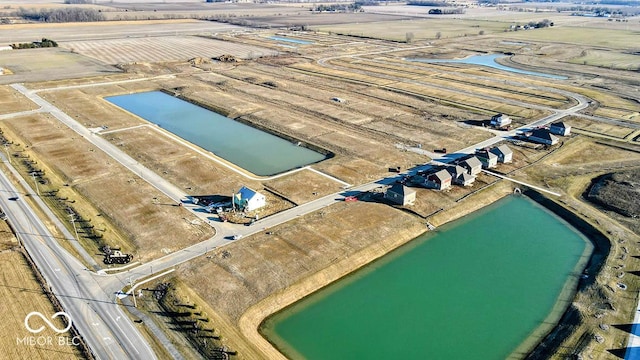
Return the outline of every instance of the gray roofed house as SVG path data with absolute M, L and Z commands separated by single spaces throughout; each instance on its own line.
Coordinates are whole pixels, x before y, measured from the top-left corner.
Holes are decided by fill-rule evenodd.
M 469 174 L 465 168 L 458 165 L 447 168 L 447 171 L 451 174 L 453 179 L 453 183 L 458 185 L 467 186 L 472 185 L 475 180 L 475 176 Z
M 562 136 L 566 136 L 570 135 L 571 126 L 559 121 L 560 122 L 555 122 L 550 125 L 549 130 L 551 133 Z
M 513 155 L 513 151 L 505 144 L 504 144 L 494 147 L 490 150 L 493 153 L 498 156 L 498 161 L 502 163 L 510 163 L 512 160 Z
M 432 189 L 442 190 L 446 189 L 450 187 L 452 178 L 450 173 L 443 169 L 434 173 L 427 175 L 424 185 L 428 188 L 434 188 Z
M 416 198 L 416 191 L 408 187 L 398 183 L 396 183 L 386 190 L 384 197 L 388 200 L 394 203 L 405 206 L 406 205 L 411 205 L 415 202 Z
M 549 130 L 545 129 L 534 129 L 527 137 L 528 140 L 538 143 L 551 145 L 555 145 L 560 140 L 555 135 L 551 134 Z
M 467 173 L 463 173 L 456 177 L 454 181 L 457 184 L 464 186 L 471 186 L 475 181 L 476 177 Z
M 495 154 L 486 149 L 482 149 L 477 151 L 476 152 L 476 156 L 480 161 L 482 163 L 482 167 L 485 168 L 492 168 L 497 166 L 498 158 L 499 157 Z
M 470 175 L 475 175 L 481 172 L 482 168 L 482 164 L 478 158 L 474 156 L 472 156 L 468 158 L 459 163 L 459 165 L 465 168 Z

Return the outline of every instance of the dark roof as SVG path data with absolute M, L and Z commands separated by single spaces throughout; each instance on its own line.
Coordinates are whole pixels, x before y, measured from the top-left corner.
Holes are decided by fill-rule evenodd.
M 448 172 L 453 176 L 457 176 L 460 174 L 466 174 L 467 172 L 467 170 L 463 167 L 459 165 L 455 165 L 453 166 L 449 166 L 447 169 Z
M 476 155 L 477 157 L 481 157 L 486 159 L 497 158 L 497 155 L 487 150 L 484 149 L 476 151 Z
M 568 127 L 562 122 L 555 122 L 551 124 L 551 126 L 565 129 Z
M 532 131 L 531 136 L 533 136 L 542 139 L 546 139 L 551 141 L 558 140 L 558 138 L 554 135 L 549 132 L 549 130 L 545 129 L 536 129 Z
M 396 183 L 386 190 L 389 192 L 389 191 L 403 196 L 414 194 L 416 191 L 410 188 L 399 183 Z

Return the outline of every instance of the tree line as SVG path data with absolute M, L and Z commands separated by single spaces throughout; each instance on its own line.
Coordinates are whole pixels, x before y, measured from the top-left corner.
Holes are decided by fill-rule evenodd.
M 28 20 L 42 22 L 58 23 L 67 22 L 85 22 L 104 21 L 105 19 L 104 15 L 96 9 L 76 8 L 44 9 L 39 10 L 31 9 L 26 9 L 21 7 L 13 15 Z
M 50 39 L 42 38 L 42 40 L 40 41 L 36 41 L 29 43 L 25 43 L 11 44 L 10 46 L 14 49 L 18 49 L 39 48 L 54 47 L 58 47 L 58 45 L 56 41 Z

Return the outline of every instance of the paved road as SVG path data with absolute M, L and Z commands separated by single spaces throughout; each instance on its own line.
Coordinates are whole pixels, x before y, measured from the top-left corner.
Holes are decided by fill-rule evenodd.
M 100 279 L 66 251 L 62 247 L 28 205 L 24 194 L 19 193 L 3 172 L 0 172 L 0 206 L 7 215 L 9 222 L 15 230 L 17 235 L 43 275 L 52 292 L 60 301 L 64 309 L 70 316 L 74 325 L 97 357 L 101 359 L 156 359 L 155 355 L 146 342 L 120 307 L 114 301 L 114 296 L 103 289 Z M 14 197 L 18 200 L 8 200 Z M 31 309 L 25 309 L 25 314 Z

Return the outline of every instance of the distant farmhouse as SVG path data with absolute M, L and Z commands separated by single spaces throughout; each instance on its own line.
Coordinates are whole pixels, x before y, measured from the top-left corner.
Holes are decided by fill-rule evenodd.
M 245 211 L 252 211 L 259 208 L 266 206 L 266 200 L 265 196 L 255 191 L 243 186 L 238 192 L 234 194 L 233 201 L 234 206 L 238 206 L 238 209 Z
M 416 199 L 416 191 L 402 184 L 397 183 L 392 186 L 386 190 L 384 197 L 388 200 L 396 204 L 405 206 L 408 205 L 413 205 Z
M 555 122 L 550 125 L 549 131 L 553 134 L 559 135 L 562 136 L 566 136 L 570 135 L 571 128 L 572 127 L 562 122 Z
M 551 134 L 548 129 L 541 128 L 539 129 L 535 129 L 527 135 L 527 139 L 533 142 L 550 145 L 554 145 L 558 143 L 559 139 L 555 135 Z
M 503 114 L 496 114 L 498 115 L 494 115 L 491 119 L 490 125 L 497 128 L 501 128 L 506 127 L 510 125 L 512 121 L 509 117 Z
M 491 150 L 490 151 L 498 157 L 498 162 L 503 163 L 508 163 L 512 162 L 513 152 L 506 144 L 504 144 L 491 148 Z

